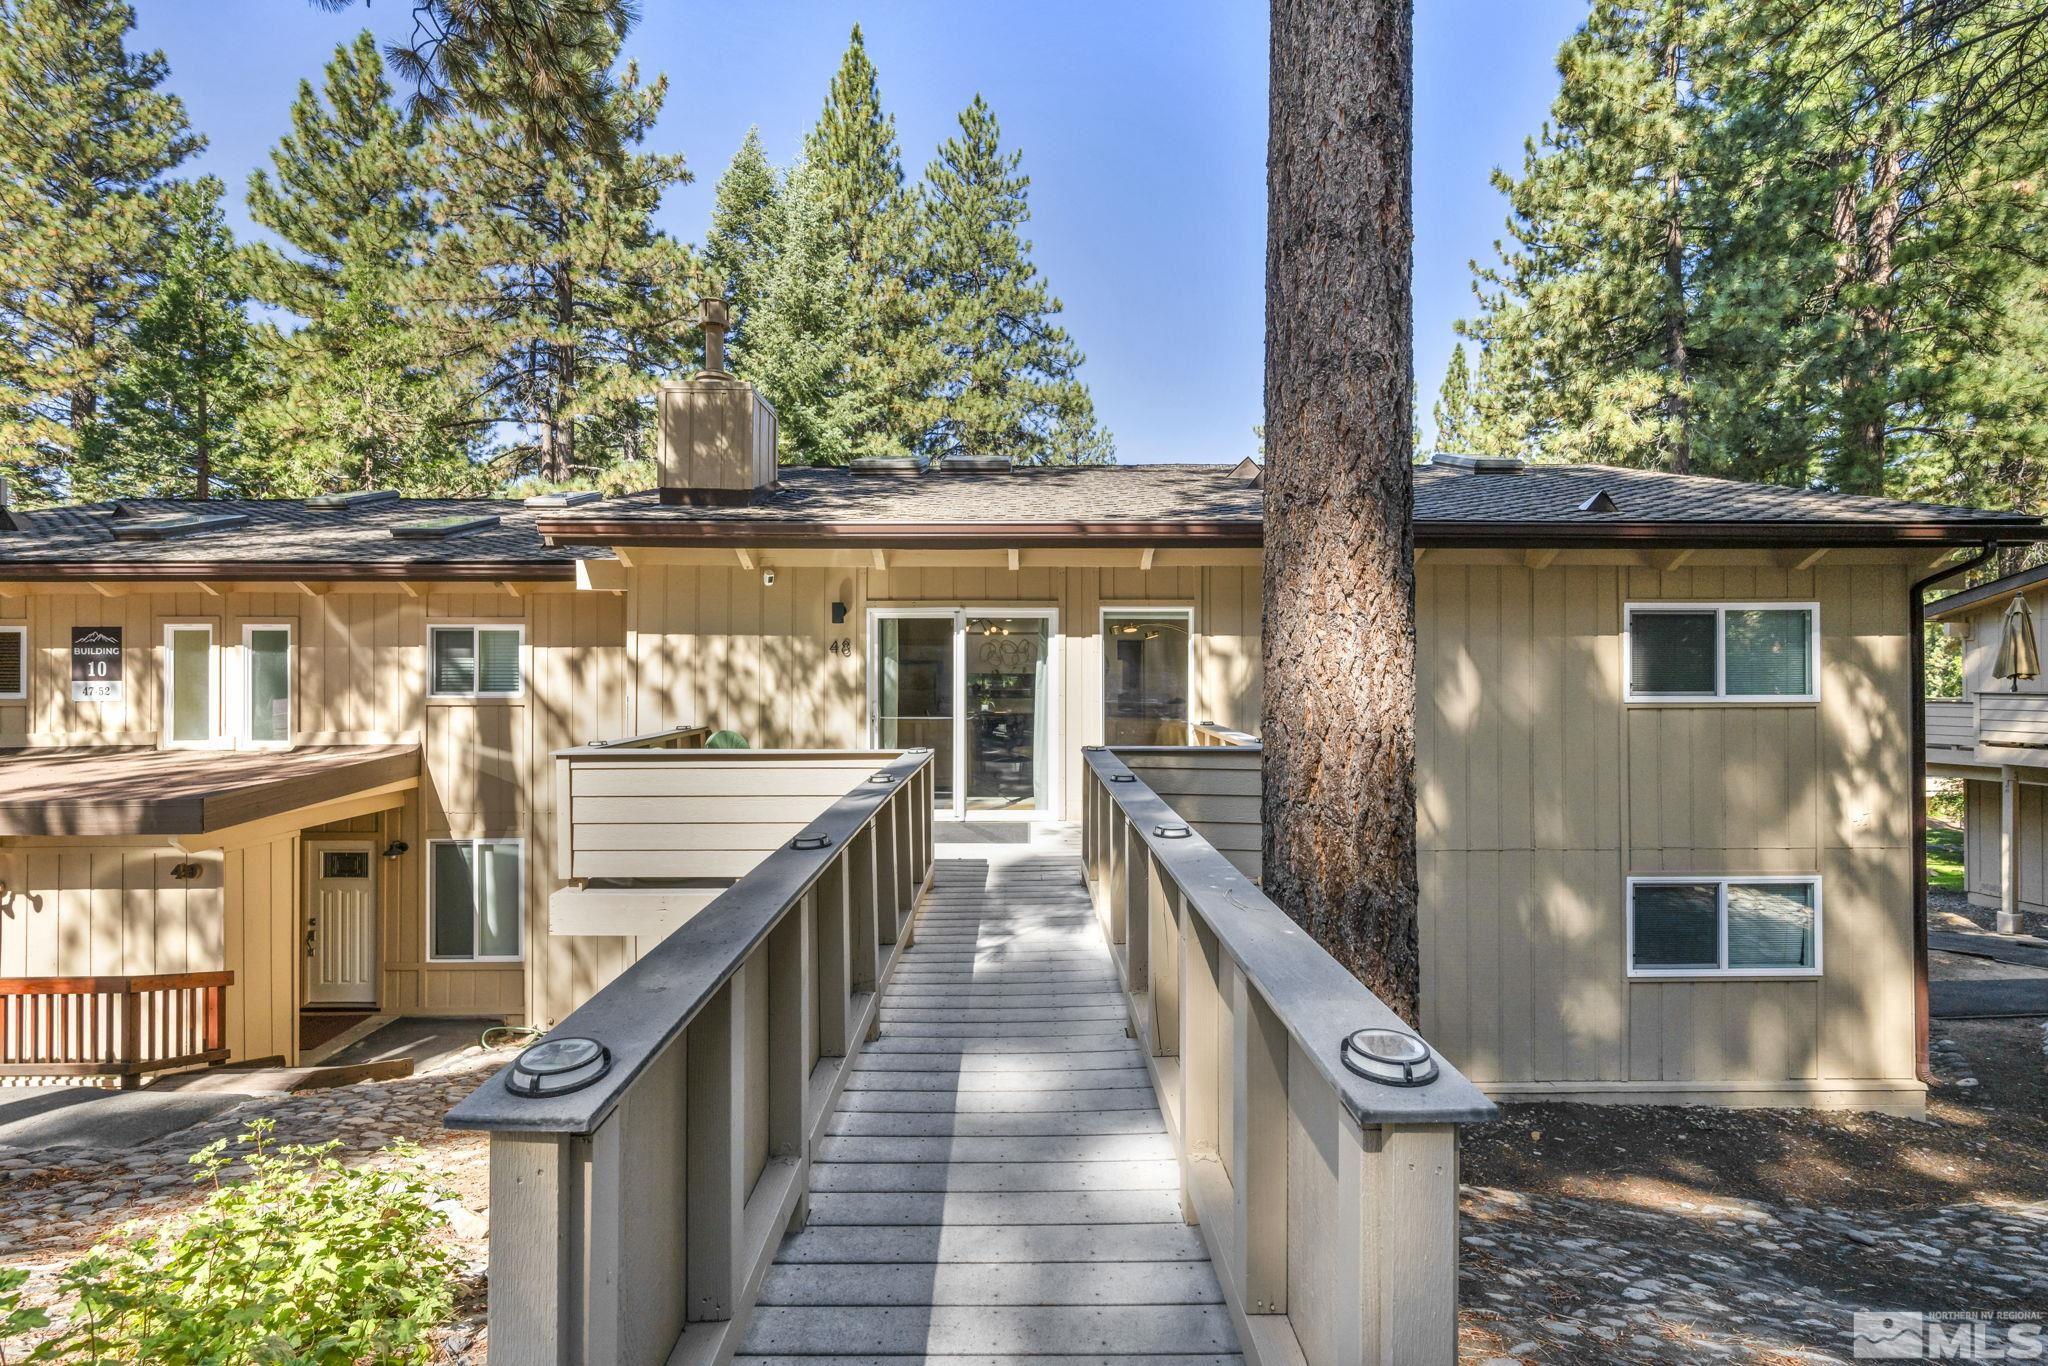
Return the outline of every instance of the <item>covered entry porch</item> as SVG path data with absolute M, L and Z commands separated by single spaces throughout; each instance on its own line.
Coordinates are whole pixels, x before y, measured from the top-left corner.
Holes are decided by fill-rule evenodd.
M 168 750 L 138 748 L 15 750 L 0 757 L 0 1075 L 117 1077 L 125 1086 L 153 1071 L 243 1059 L 299 1059 L 298 1023 L 309 984 L 323 962 L 317 925 L 309 923 L 305 855 L 316 831 L 405 809 L 419 783 L 419 753 L 414 746 L 330 746 L 279 752 Z

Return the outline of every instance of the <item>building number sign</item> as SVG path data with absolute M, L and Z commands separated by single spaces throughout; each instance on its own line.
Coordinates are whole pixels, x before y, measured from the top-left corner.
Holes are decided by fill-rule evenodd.
M 123 700 L 122 645 L 122 627 L 73 627 L 71 634 L 71 700 L 118 704 Z

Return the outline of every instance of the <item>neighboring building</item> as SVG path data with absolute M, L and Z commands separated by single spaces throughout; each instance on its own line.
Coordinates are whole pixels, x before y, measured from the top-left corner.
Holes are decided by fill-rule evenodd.
M 2005 679 L 1995 676 L 2006 615 L 2015 598 L 2024 597 L 2034 622 L 2048 609 L 2048 566 L 2018 573 L 1945 597 L 1930 605 L 1925 615 L 1963 642 L 1961 697 L 1929 699 L 1927 710 L 1927 761 L 1930 774 L 1965 781 L 1965 887 L 1972 904 L 1997 912 L 1996 927 L 2002 933 L 2022 933 L 2022 912 L 2048 915 L 2048 678 Z
M 0 541 L 0 696 L 0 783 L 0 974 L 33 975 L 233 969 L 234 1052 L 294 1054 L 292 1020 L 304 1003 L 555 1021 L 617 972 L 661 926 L 549 911 L 570 870 L 557 867 L 553 749 L 684 725 L 736 730 L 755 747 L 936 747 L 941 814 L 972 819 L 1077 818 L 1083 745 L 1185 742 L 1192 723 L 1255 732 L 1259 722 L 1261 497 L 1255 465 L 1017 469 L 972 462 L 776 470 L 773 411 L 737 382 L 704 377 L 664 390 L 661 492 L 555 506 L 330 498 L 312 503 L 133 504 L 14 514 Z M 1424 1031 L 1499 1096 L 1918 1107 L 1911 802 L 1914 584 L 1960 550 L 2043 535 L 2036 519 L 1594 467 L 1446 459 L 1417 470 Z M 118 627 L 119 698 L 97 691 L 93 637 Z

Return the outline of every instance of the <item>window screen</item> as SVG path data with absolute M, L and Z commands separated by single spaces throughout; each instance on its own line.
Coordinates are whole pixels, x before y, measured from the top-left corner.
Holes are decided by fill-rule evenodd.
M 169 732 L 171 740 L 179 742 L 204 742 L 215 738 L 213 701 L 212 632 L 208 627 L 170 628 L 168 635 Z
M 1630 690 L 1636 696 L 1714 695 L 1716 691 L 1715 660 L 1716 611 L 1677 611 L 1634 612 L 1630 618 Z
M 519 692 L 521 679 L 519 655 L 520 631 L 505 629 L 479 629 L 476 633 L 479 683 L 477 691 L 490 694 L 507 694 Z
M 0 629 L 0 697 L 18 699 L 26 696 L 26 671 L 25 631 L 18 628 Z
M 431 691 L 438 694 L 472 694 L 476 687 L 476 666 L 475 633 L 467 628 L 452 629 L 438 628 L 432 631 Z
M 1814 887 L 1807 883 L 1730 883 L 1727 890 L 1728 967 L 1735 968 L 1814 968 Z
M 1812 616 L 1806 609 L 1729 609 L 1725 614 L 1725 693 L 1731 697 L 1803 696 L 1811 694 Z
M 248 740 L 258 743 L 285 743 L 291 739 L 291 683 L 290 630 L 284 627 L 251 627 L 247 637 L 249 680 Z
M 1633 897 L 1634 966 L 1640 969 L 1673 968 L 1715 968 L 1719 966 L 1718 921 L 1718 884 L 1709 882 L 1693 884 L 1646 884 L 1635 887 Z

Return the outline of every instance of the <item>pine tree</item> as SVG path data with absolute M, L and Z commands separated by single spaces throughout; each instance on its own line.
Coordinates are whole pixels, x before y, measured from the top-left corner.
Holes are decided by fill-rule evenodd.
M 750 373 L 747 361 L 753 323 L 769 290 L 782 247 L 781 224 L 784 214 L 781 182 L 765 154 L 757 127 L 750 129 L 715 189 L 712 223 L 703 248 L 704 264 L 710 288 L 728 302 L 731 322 L 727 337 L 728 367 L 736 373 Z
M 1472 380 L 1463 343 L 1455 343 L 1432 415 L 1435 432 L 1435 450 L 1446 453 L 1481 454 L 1477 440 L 1479 418 Z
M 1698 0 L 1597 0 L 1588 19 L 1560 53 L 1561 88 L 1549 124 L 1528 146 L 1520 178 L 1496 172 L 1495 183 L 1510 199 L 1513 249 L 1503 248 L 1500 265 L 1479 271 L 1484 317 L 1471 331 L 1492 354 L 1549 456 L 1688 470 L 1695 464 L 1694 368 L 1699 342 L 1696 224 L 1712 197 L 1701 135 L 1706 119 L 1692 57 L 1701 17 Z
M 940 379 L 942 363 L 914 285 L 922 263 L 915 196 L 906 190 L 893 117 L 882 111 L 877 75 L 856 25 L 818 121 L 806 138 L 803 159 L 817 176 L 827 223 L 832 224 L 848 262 L 849 345 L 844 385 L 858 398 L 849 405 L 857 414 L 838 459 L 909 453 L 919 448 L 926 437 L 926 396 Z
M 31 496 L 54 498 L 68 494 L 82 445 L 119 357 L 124 334 L 149 292 L 161 256 L 167 175 L 203 143 L 190 131 L 181 101 L 159 89 L 167 70 L 161 52 L 131 53 L 124 46 L 135 16 L 120 0 L 0 0 L 0 461 L 25 478 Z
M 577 146 L 551 152 L 518 117 L 460 116 L 440 123 L 429 140 L 436 234 L 407 288 L 407 313 L 425 330 L 441 363 L 471 375 L 485 414 L 530 436 L 503 451 L 497 463 L 507 476 L 531 473 L 553 485 L 637 457 L 644 439 L 654 378 L 673 366 L 694 305 L 689 254 L 683 246 L 655 231 L 650 218 L 665 189 L 688 179 L 681 156 L 636 151 L 663 104 L 665 79 L 644 86 L 630 63 L 610 89 L 603 118 L 621 136 L 617 148 Z
M 1020 172 L 1021 153 L 1002 151 L 998 121 L 978 95 L 959 117 L 960 135 L 945 142 L 924 175 L 919 237 L 925 249 L 922 300 L 944 362 L 926 444 L 932 452 L 1007 456 L 1017 463 L 1100 463 L 1112 458 L 1113 444 L 1097 424 L 1089 391 L 1076 376 L 1084 357 L 1055 320 L 1062 307 L 1039 277 L 1020 229 L 1028 219 L 1028 177 Z
M 303 81 L 292 109 L 292 127 L 270 154 L 274 174 L 257 171 L 247 195 L 252 217 L 283 240 L 285 251 L 263 243 L 248 248 L 254 296 L 303 320 L 297 329 L 266 328 L 260 333 L 275 382 L 247 418 L 255 439 L 276 454 L 278 489 L 296 495 L 377 486 L 420 495 L 477 492 L 485 476 L 468 457 L 476 429 L 473 397 L 455 376 L 434 364 L 423 339 L 397 308 L 404 275 L 428 238 L 422 124 L 398 111 L 373 38 L 367 32 L 334 51 L 320 91 Z
M 804 161 L 791 170 L 778 191 L 770 227 L 779 249 L 767 261 L 744 352 L 735 371 L 757 384 L 777 409 L 785 461 L 796 464 L 831 464 L 845 461 L 856 431 L 873 429 L 882 420 L 869 390 L 848 383 L 853 334 L 849 302 L 853 279 L 837 223 L 832 220 L 819 172 Z
M 339 281 L 351 263 L 366 267 L 380 260 L 396 267 L 404 265 L 408 243 L 427 227 L 426 196 L 421 183 L 423 124 L 398 112 L 373 35 L 366 30 L 351 43 L 337 47 L 325 70 L 322 90 L 303 80 L 291 110 L 292 128 L 269 153 L 273 172 L 253 172 L 247 194 L 250 217 L 285 241 L 289 254 L 262 243 L 250 247 L 251 270 L 259 299 L 315 322 L 342 294 Z
M 89 499 L 141 495 L 206 499 L 222 491 L 241 497 L 269 492 L 270 475 L 260 451 L 248 442 L 241 420 L 261 381 L 241 260 L 224 221 L 220 182 L 209 177 L 173 188 L 170 197 L 166 255 L 156 287 L 137 315 L 119 374 L 106 393 L 103 417 L 90 426 L 74 486 Z

